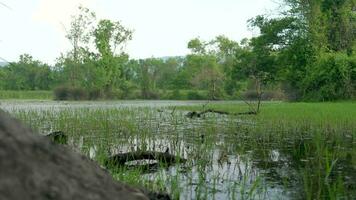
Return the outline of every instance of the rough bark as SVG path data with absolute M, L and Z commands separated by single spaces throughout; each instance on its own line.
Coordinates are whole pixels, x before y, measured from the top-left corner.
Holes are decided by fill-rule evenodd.
M 142 190 L 137 189 L 116 181 L 105 171 L 92 161 L 80 155 L 73 152 L 64 146 L 51 143 L 49 139 L 35 134 L 28 128 L 22 125 L 19 121 L 12 118 L 7 114 L 0 110 L 0 199 L 6 199 L 10 200 L 21 199 L 84 199 L 91 200 L 122 199 L 128 200 L 149 199 Z

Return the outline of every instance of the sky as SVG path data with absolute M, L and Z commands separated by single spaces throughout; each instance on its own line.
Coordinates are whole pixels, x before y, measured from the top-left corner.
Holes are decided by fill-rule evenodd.
M 262 14 L 272 15 L 279 6 L 275 0 L 0 0 L 0 3 L 5 4 L 10 8 L 0 5 L 0 57 L 9 61 L 17 61 L 21 54 L 28 53 L 36 59 L 53 65 L 60 54 L 70 50 L 70 44 L 65 37 L 65 29 L 69 27 L 71 16 L 77 13 L 79 5 L 87 7 L 92 11 L 96 12 L 98 19 L 110 19 L 114 21 L 119 21 L 126 27 L 133 30 L 133 40 L 128 43 L 126 49 L 131 58 L 140 58 L 174 56 L 180 56 L 189 53 L 187 46 L 188 41 L 197 37 L 204 40 L 210 40 L 219 35 L 224 35 L 234 40 L 239 41 L 244 38 L 249 38 L 257 35 L 256 31 L 250 30 L 247 25 L 247 20 L 257 15 Z

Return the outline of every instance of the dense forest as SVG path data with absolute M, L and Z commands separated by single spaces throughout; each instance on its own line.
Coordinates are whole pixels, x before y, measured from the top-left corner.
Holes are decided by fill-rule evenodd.
M 260 31 L 258 36 L 240 41 L 234 41 L 224 36 L 218 36 L 206 42 L 197 37 L 186 43 L 191 52 L 187 56 L 161 58 L 131 59 L 125 51 L 125 46 L 134 36 L 133 32 L 118 22 L 106 19 L 98 20 L 95 14 L 86 8 L 80 7 L 80 14 L 73 16 L 66 37 L 72 46 L 71 50 L 60 55 L 54 67 L 34 59 L 30 54 L 21 55 L 18 62 L 12 62 L 0 68 L 0 90 L 54 90 L 57 99 L 96 99 L 100 98 L 117 99 L 213 99 L 211 100 L 250 98 L 298 100 L 311 101 L 327 101 L 343 99 L 356 99 L 356 0 L 284 0 L 280 10 L 273 17 L 261 15 L 249 20 L 249 27 Z

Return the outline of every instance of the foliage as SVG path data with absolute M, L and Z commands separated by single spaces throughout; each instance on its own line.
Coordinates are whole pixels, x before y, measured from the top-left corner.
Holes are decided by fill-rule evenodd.
M 109 20 L 100 20 L 97 26 L 93 32 L 96 48 L 98 50 L 100 55 L 98 61 L 99 68 L 103 69 L 104 73 L 104 87 L 107 92 L 111 91 L 114 86 L 118 86 L 121 80 L 122 65 L 128 60 L 128 56 L 123 52 L 123 45 L 128 41 L 132 39 L 132 32 L 124 27 L 118 22 L 113 22 Z M 116 52 L 119 47 L 120 55 L 116 55 Z
M 44 64 L 39 61 L 35 60 L 29 54 L 25 54 L 20 56 L 19 62 L 14 62 L 1 68 L 0 73 L 1 78 L 1 82 L 0 86 L 5 90 L 49 90 L 54 83 L 54 73 L 48 65 Z
M 262 97 L 264 92 L 272 89 L 286 93 L 278 96 L 294 100 L 325 101 L 355 98 L 355 83 L 356 17 L 354 9 L 356 5 L 355 0 L 321 0 L 315 1 L 283 0 L 283 11 L 278 13 L 277 17 L 257 16 L 248 21 L 251 29 L 257 29 L 261 33 L 257 36 L 237 42 L 221 35 L 206 41 L 202 40 L 198 37 L 188 41 L 187 46 L 191 51 L 187 56 L 139 59 L 131 59 L 125 51 L 126 44 L 132 39 L 134 33 L 119 22 L 108 19 L 97 20 L 95 13 L 84 7 L 79 7 L 79 14 L 72 17 L 70 27 L 67 31 L 66 37 L 72 45 L 72 49 L 59 57 L 56 64 L 52 67 L 34 59 L 28 55 L 22 55 L 19 61 L 0 68 L 0 89 L 11 90 L 51 90 L 57 87 L 79 88 L 88 91 L 97 91 L 102 97 L 111 98 L 159 98 L 170 99 L 202 98 L 195 91 L 203 91 L 208 94 L 202 97 L 214 100 L 234 98 L 240 94 L 258 94 L 257 98 Z M 190 96 L 180 91 L 192 91 Z M 249 83 L 253 83 L 255 92 L 250 91 L 253 89 Z M 271 92 L 265 95 L 271 96 Z
M 356 56 L 351 57 L 344 53 L 326 53 L 321 55 L 314 64 L 308 71 L 303 83 L 306 91 L 304 91 L 306 98 L 321 101 L 328 101 L 333 100 L 354 98 L 356 94 Z
M 355 89 L 352 82 L 352 74 L 355 69 L 354 59 L 355 55 L 354 49 L 355 45 L 355 31 L 356 23 L 354 9 L 356 2 L 353 0 L 347 0 L 333 1 L 329 0 L 311 1 L 284 0 L 291 9 L 287 12 L 288 17 L 292 17 L 296 23 L 294 41 L 281 52 L 280 58 L 281 62 L 288 67 L 283 70 L 284 80 L 295 90 L 300 99 L 309 100 L 325 100 L 346 99 L 351 98 L 354 94 Z M 343 74 L 338 75 L 339 72 Z
M 74 88 L 70 86 L 60 86 L 54 89 L 54 99 L 57 100 L 96 100 L 102 98 L 103 98 L 103 96 L 100 90 L 96 89 L 89 89 L 91 90 L 80 88 Z
M 0 93 L 0 99 L 18 99 L 29 100 L 27 99 L 34 100 L 49 100 L 53 99 L 53 92 L 51 91 L 33 90 L 29 91 L 17 90 L 1 90 Z

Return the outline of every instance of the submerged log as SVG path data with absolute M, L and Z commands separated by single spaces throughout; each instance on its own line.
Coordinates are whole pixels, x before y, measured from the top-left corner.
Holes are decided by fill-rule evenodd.
M 68 138 L 63 131 L 55 131 L 50 133 L 46 135 L 45 136 L 49 138 L 50 138 L 50 139 L 53 143 L 60 144 L 67 144 L 68 142 Z
M 189 112 L 185 115 L 190 118 L 196 118 L 194 117 L 200 118 L 201 116 L 201 114 L 195 111 L 191 111 L 193 112 Z
M 54 199 L 58 200 L 75 199 L 108 200 L 141 200 L 148 199 L 150 195 L 141 190 L 116 181 L 108 173 L 95 163 L 87 158 L 76 153 L 61 145 L 53 145 L 49 140 L 34 133 L 28 128 L 22 125 L 19 121 L 12 118 L 0 109 L 0 199 L 14 200 L 17 199 Z
M 186 159 L 176 156 L 172 155 L 167 152 L 144 151 L 143 151 L 136 151 L 132 152 L 120 153 L 109 157 L 105 162 L 105 165 L 109 167 L 118 166 L 125 166 L 128 162 L 132 161 L 145 160 L 154 160 L 158 162 L 160 163 L 151 163 L 146 166 L 147 167 L 153 167 L 161 163 L 165 164 L 169 166 L 176 163 L 182 163 L 186 162 Z

